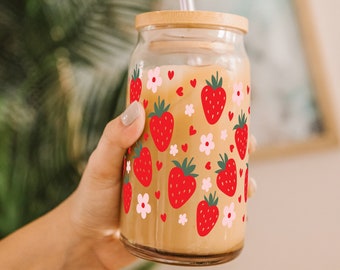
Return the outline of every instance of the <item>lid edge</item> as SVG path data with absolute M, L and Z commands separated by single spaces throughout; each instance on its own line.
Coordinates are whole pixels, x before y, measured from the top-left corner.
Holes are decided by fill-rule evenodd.
M 205 26 L 218 27 L 227 27 L 237 29 L 245 33 L 249 32 L 248 31 L 248 18 L 239 15 L 228 13 L 217 12 L 209 11 L 197 11 L 199 10 L 192 11 L 170 10 L 165 10 L 161 11 L 155 11 L 143 13 L 137 15 L 135 21 L 135 26 L 137 30 L 141 29 L 148 26 L 181 25 L 194 25 L 193 27 Z

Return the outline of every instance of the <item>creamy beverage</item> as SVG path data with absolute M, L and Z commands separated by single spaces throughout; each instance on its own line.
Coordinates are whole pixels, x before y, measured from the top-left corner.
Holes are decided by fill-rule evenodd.
M 146 67 L 136 66 L 132 72 L 129 84 L 128 101 L 140 100 L 146 110 L 146 124 L 143 134 L 137 143 L 128 152 L 125 163 L 124 182 L 122 192 L 121 237 L 127 246 L 133 245 L 145 250 L 146 258 L 154 251 L 162 253 L 198 256 L 224 254 L 225 259 L 230 252 L 232 258 L 243 246 L 247 216 L 246 208 L 248 183 L 248 144 L 250 112 L 250 89 L 249 64 L 245 63 L 235 70 L 219 65 L 198 66 L 180 65 L 170 65 Z

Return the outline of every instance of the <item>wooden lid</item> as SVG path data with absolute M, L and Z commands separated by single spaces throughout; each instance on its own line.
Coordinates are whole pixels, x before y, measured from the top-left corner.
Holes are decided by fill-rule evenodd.
M 168 11 L 158 11 L 143 13 L 136 16 L 135 25 L 137 30 L 147 27 L 175 27 L 182 26 L 190 28 L 197 28 L 201 27 L 206 28 L 233 28 L 241 31 L 247 34 L 248 30 L 248 20 L 244 17 L 238 15 L 225 13 L 206 11 L 186 11 L 170 10 Z

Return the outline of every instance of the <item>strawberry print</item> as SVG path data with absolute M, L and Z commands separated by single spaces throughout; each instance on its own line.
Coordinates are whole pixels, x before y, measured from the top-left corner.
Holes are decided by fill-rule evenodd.
M 174 71 L 173 70 L 169 70 L 168 72 L 168 76 L 169 80 L 172 80 L 174 76 Z
M 220 154 L 221 161 L 218 161 L 218 165 L 220 169 L 215 172 L 218 173 L 216 180 L 217 185 L 220 190 L 226 195 L 231 197 L 235 194 L 237 185 L 237 175 L 236 164 L 234 159 L 228 159 L 227 153 L 226 155 L 225 153 L 223 158 Z
M 130 103 L 132 103 L 134 101 L 139 101 L 142 89 L 142 82 L 140 78 L 140 71 L 138 67 L 136 66 L 133 72 L 132 77 L 130 81 Z
M 178 223 L 182 225 L 183 227 L 188 221 L 187 215 L 185 212 L 184 214 L 180 214 L 179 216 Z
M 157 148 L 160 152 L 164 152 L 168 147 L 170 143 L 174 127 L 174 118 L 172 114 L 168 111 L 171 104 L 165 106 L 165 100 L 160 101 L 160 97 L 158 97 L 158 103 L 154 102 L 154 112 L 150 113 L 148 117 L 150 118 L 150 131 L 155 144 Z
M 145 194 L 138 194 L 137 199 L 138 202 L 136 208 L 136 212 L 141 215 L 142 219 L 146 219 L 148 214 L 150 214 L 152 210 L 152 208 L 149 202 L 149 198 L 150 198 L 148 193 L 143 193 Z
M 147 90 L 148 89 L 150 89 L 154 95 L 157 91 L 159 86 L 161 86 L 163 81 L 161 76 L 160 75 L 160 67 L 155 67 L 154 71 L 153 69 L 150 69 L 148 72 Z
M 192 172 L 196 169 L 196 165 L 192 165 L 193 157 L 188 164 L 188 158 L 185 158 L 182 164 L 174 160 L 173 162 L 175 166 L 170 171 L 168 179 L 168 196 L 170 204 L 173 208 L 177 209 L 184 205 L 188 201 L 195 191 L 196 187 L 196 179 L 195 179 L 198 175 Z
M 238 124 L 234 126 L 235 133 L 234 138 L 235 136 L 235 141 L 236 147 L 238 151 L 239 155 L 242 160 L 245 158 L 247 150 L 248 138 L 248 130 L 247 119 L 244 113 L 242 111 L 238 118 Z
M 196 221 L 197 231 L 200 236 L 206 236 L 214 227 L 215 226 L 219 216 L 219 211 L 217 206 L 218 202 L 218 197 L 216 197 L 216 193 L 215 191 L 214 196 L 210 193 L 209 197 L 208 199 L 205 195 L 203 200 L 198 204 L 196 214 Z
M 122 197 L 124 209 L 125 213 L 128 213 L 130 208 L 132 196 L 132 186 L 130 182 L 129 183 L 129 178 L 126 176 L 124 179 L 124 181 L 122 191 Z
M 138 143 L 134 150 L 135 152 L 135 156 L 133 162 L 133 170 L 136 177 L 143 186 L 147 187 L 150 185 L 152 178 L 152 164 L 151 155 L 149 149 L 146 147 L 142 147 L 142 143 Z
M 233 88 L 232 101 L 238 105 L 239 107 L 244 99 L 244 95 L 242 90 L 243 88 L 243 83 L 241 82 L 237 83 L 234 83 Z
M 234 220 L 235 220 L 236 216 L 235 209 L 234 211 L 235 205 L 233 201 L 230 205 L 231 206 L 225 206 L 224 210 L 223 211 L 224 216 L 222 221 L 222 225 L 224 226 L 228 226 L 226 227 L 231 228 Z
M 206 80 L 207 85 L 203 87 L 201 94 L 201 100 L 205 116 L 209 124 L 215 124 L 220 118 L 224 109 L 226 101 L 226 92 L 222 87 L 223 79 L 218 77 L 218 72 L 216 72 L 216 77 L 212 75 L 211 81 Z
M 187 104 L 185 107 L 185 115 L 189 116 L 190 117 L 195 113 L 194 106 L 193 104 Z
M 245 174 L 244 187 L 244 198 L 245 202 L 247 202 L 248 196 L 248 163 L 247 166 Z

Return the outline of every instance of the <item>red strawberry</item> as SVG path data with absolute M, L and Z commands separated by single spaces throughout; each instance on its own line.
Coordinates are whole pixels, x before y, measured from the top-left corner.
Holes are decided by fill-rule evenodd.
M 130 81 L 130 103 L 132 103 L 134 101 L 139 101 L 142 89 L 142 82 L 140 78 L 139 79 L 140 72 L 138 67 L 136 66 L 133 72 L 132 77 Z
M 237 185 L 237 175 L 236 164 L 234 159 L 228 159 L 227 153 L 226 155 L 225 153 L 223 158 L 220 154 L 221 159 L 222 160 L 218 161 L 218 166 L 221 168 L 215 172 L 218 173 L 216 180 L 217 185 L 220 190 L 225 194 L 231 197 L 235 194 Z
M 205 196 L 204 195 L 204 200 L 203 200 L 198 204 L 196 214 L 196 221 L 197 231 L 200 236 L 206 236 L 213 228 L 215 226 L 219 216 L 219 211 L 217 206 L 218 200 L 218 196 L 216 199 L 216 191 L 213 196 L 210 192 L 209 199 Z
M 247 202 L 248 196 L 248 165 L 247 163 L 247 168 L 245 174 L 244 189 L 244 196 L 245 202 Z
M 142 147 L 142 143 L 138 143 L 134 150 L 135 154 L 133 162 L 133 170 L 136 176 L 139 181 L 143 186 L 147 187 L 150 185 L 152 178 L 152 164 L 151 155 L 149 149 L 146 147 Z
M 235 133 L 234 138 L 235 138 L 235 142 L 239 155 L 242 160 L 245 158 L 247 150 L 248 138 L 248 130 L 247 119 L 244 113 L 242 111 L 241 113 L 238 117 L 238 124 L 234 126 Z
M 222 78 L 218 79 L 218 71 L 215 78 L 212 74 L 211 82 L 206 80 L 207 85 L 202 89 L 201 96 L 201 100 L 205 116 L 209 124 L 214 124 L 218 121 L 222 114 L 226 101 L 226 93 L 222 86 Z
M 195 177 L 199 176 L 193 173 L 197 165 L 192 165 L 193 157 L 188 164 L 187 158 L 186 157 L 181 165 L 177 160 L 172 162 L 176 165 L 171 170 L 169 174 L 168 181 L 168 196 L 170 203 L 173 208 L 178 209 L 188 201 L 193 194 L 196 188 L 196 182 Z
M 132 196 L 132 186 L 130 182 L 129 183 L 129 178 L 126 176 L 124 179 L 124 181 L 122 191 L 122 196 L 124 209 L 125 213 L 128 213 L 130 208 Z
M 172 114 L 168 110 L 170 105 L 165 106 L 165 101 L 160 102 L 160 97 L 158 97 L 158 104 L 154 102 L 154 112 L 150 113 L 149 116 L 151 118 L 150 123 L 150 131 L 155 144 L 157 148 L 160 152 L 164 152 L 168 147 L 170 143 L 174 127 L 174 119 Z

